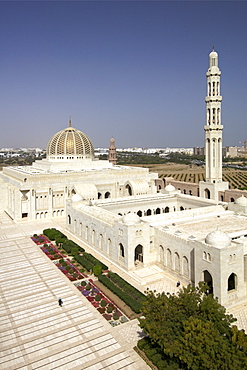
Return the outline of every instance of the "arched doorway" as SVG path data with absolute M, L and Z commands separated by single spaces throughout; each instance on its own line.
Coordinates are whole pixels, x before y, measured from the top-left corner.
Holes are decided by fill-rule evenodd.
M 139 262 L 143 262 L 143 246 L 139 244 L 135 249 L 135 253 L 134 260 L 136 264 L 137 260 Z
M 124 248 L 121 242 L 119 245 L 119 249 L 120 257 L 124 257 L 123 258 L 125 257 Z
M 209 289 L 209 293 L 211 293 L 212 295 L 213 291 L 213 280 L 211 274 L 206 270 L 204 270 L 203 273 L 203 281 L 208 285 Z
M 237 275 L 233 273 L 229 276 L 228 281 L 228 291 L 230 291 L 236 289 L 237 285 Z
M 165 207 L 165 213 L 169 213 L 169 207 L 167 207 L 169 206 Z
M 204 191 L 205 197 L 206 199 L 210 199 L 210 193 L 209 189 L 206 188 Z
M 102 199 L 102 195 L 99 191 L 98 194 L 98 199 Z
M 160 214 L 161 213 L 160 208 L 157 208 L 156 210 L 156 214 Z
M 125 188 L 127 192 L 127 195 L 132 196 L 132 189 L 130 185 L 128 183 Z
M 105 197 L 106 199 L 110 197 L 110 192 L 106 192 L 105 195 Z
M 152 213 L 151 209 L 148 209 L 146 213 L 147 216 L 150 216 Z
M 137 213 L 138 216 L 141 217 L 142 217 L 142 211 L 140 209 Z

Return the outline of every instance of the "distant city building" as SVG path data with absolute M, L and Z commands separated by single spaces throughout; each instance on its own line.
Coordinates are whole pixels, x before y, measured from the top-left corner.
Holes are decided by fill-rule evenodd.
M 227 147 L 223 147 L 223 152 L 222 150 L 223 156 L 223 158 L 229 158 L 227 157 L 234 158 L 239 156 L 239 148 L 237 146 L 231 147 L 233 146 L 225 146 Z
M 193 150 L 193 155 L 198 156 L 204 156 L 205 154 L 205 148 L 203 147 L 194 147 Z

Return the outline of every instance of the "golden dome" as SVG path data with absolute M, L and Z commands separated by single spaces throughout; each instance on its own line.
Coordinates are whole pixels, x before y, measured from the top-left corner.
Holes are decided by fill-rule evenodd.
M 88 136 L 82 132 L 72 127 L 70 121 L 70 126 L 67 128 L 56 133 L 50 140 L 47 146 L 47 157 L 55 159 L 65 159 L 72 156 L 75 159 L 89 158 L 94 159 L 94 148 L 92 143 Z

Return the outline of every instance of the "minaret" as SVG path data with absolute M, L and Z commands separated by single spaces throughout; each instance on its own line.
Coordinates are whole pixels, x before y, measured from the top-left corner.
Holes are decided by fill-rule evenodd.
M 206 74 L 207 78 L 207 97 L 205 98 L 206 104 L 206 125 L 204 126 L 205 134 L 205 144 L 206 166 L 206 181 L 215 183 L 216 182 L 222 182 L 222 136 L 223 126 L 221 123 L 221 107 L 222 97 L 220 94 L 220 80 L 221 72 L 218 66 L 218 54 L 213 50 L 209 55 L 209 68 Z
M 221 123 L 221 107 L 222 97 L 220 94 L 220 80 L 221 72 L 218 66 L 218 54 L 213 50 L 209 55 L 209 67 L 206 74 L 207 80 L 207 95 L 205 99 L 206 105 L 206 125 L 204 126 L 205 136 L 205 146 L 206 168 L 206 182 L 200 182 L 200 196 L 213 199 L 218 200 L 218 192 L 228 189 L 228 183 L 222 181 L 222 138 L 223 126 Z
M 114 165 L 118 164 L 117 163 L 117 155 L 116 151 L 115 142 L 114 138 L 111 138 L 110 141 L 109 154 L 108 158 L 110 163 L 112 163 Z

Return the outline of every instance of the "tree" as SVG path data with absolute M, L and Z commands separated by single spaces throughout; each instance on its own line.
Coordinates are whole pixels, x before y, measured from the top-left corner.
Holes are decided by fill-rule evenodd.
M 204 283 L 200 283 L 198 287 L 184 287 L 176 294 L 163 293 L 157 294 L 151 291 L 147 293 L 147 298 L 143 305 L 143 316 L 139 319 L 141 327 L 149 337 L 154 346 L 161 348 L 165 355 L 170 358 L 174 358 L 184 368 L 195 370 L 204 369 L 223 369 L 225 370 L 246 368 L 247 364 L 246 356 L 247 354 L 247 336 L 231 325 L 235 320 L 232 315 L 226 314 L 226 311 L 211 294 L 206 294 L 207 287 Z

